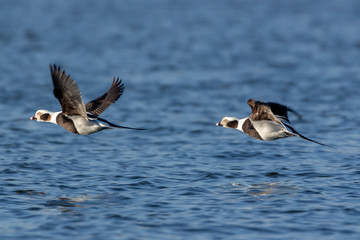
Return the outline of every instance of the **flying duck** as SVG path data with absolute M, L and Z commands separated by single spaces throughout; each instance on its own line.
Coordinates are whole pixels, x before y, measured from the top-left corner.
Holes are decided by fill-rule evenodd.
M 292 127 L 289 119 L 288 118 L 288 112 L 292 112 L 294 114 L 299 118 L 302 118 L 297 112 L 286 106 L 277 103 L 257 101 L 250 99 L 247 102 L 251 108 L 252 112 L 250 117 L 239 119 L 235 117 L 225 117 L 219 122 L 215 125 L 227 128 L 233 128 L 239 130 L 256 139 L 267 141 L 269 141 L 287 137 L 298 136 L 306 140 L 322 145 L 328 146 L 308 138 L 304 136 L 299 133 Z
M 89 102 L 85 105 L 82 99 L 82 96 L 75 81 L 58 66 L 50 64 L 50 69 L 52 80 L 54 86 L 53 93 L 60 103 L 62 111 L 54 112 L 46 110 L 40 110 L 36 111 L 35 115 L 30 118 L 30 120 L 35 120 L 39 122 L 49 122 L 60 126 L 72 133 L 82 135 L 87 135 L 98 132 L 105 129 L 118 128 L 122 128 L 138 130 L 145 130 L 138 128 L 133 128 L 116 125 L 98 116 L 105 111 L 111 104 L 117 101 L 124 91 L 124 85 L 119 78 L 114 78 L 110 89 L 103 95 Z

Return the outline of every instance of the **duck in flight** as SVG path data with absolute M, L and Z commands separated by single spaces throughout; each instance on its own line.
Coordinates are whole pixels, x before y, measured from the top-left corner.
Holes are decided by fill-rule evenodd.
M 257 101 L 250 99 L 247 102 L 251 108 L 252 112 L 250 117 L 239 119 L 235 117 L 225 117 L 219 122 L 215 125 L 227 128 L 233 128 L 239 130 L 256 139 L 267 141 L 269 141 L 287 137 L 298 136 L 306 140 L 325 146 L 328 146 L 308 138 L 304 136 L 299 133 L 292 127 L 289 119 L 288 118 L 288 112 L 292 112 L 294 114 L 299 118 L 302 118 L 297 112 L 286 106 L 277 103 Z
M 49 122 L 60 126 L 72 133 L 82 135 L 87 135 L 98 132 L 105 129 L 118 128 L 122 128 L 138 130 L 145 130 L 140 128 L 135 128 L 120 126 L 112 123 L 98 116 L 105 111 L 111 104 L 117 101 L 124 91 L 124 85 L 118 76 L 116 80 L 114 76 L 113 82 L 109 90 L 103 95 L 89 102 L 85 105 L 82 99 L 82 96 L 75 81 L 58 66 L 50 64 L 50 69 L 52 80 L 54 87 L 53 92 L 55 97 L 59 100 L 62 111 L 54 112 L 46 110 L 39 110 L 29 119 L 41 122 Z

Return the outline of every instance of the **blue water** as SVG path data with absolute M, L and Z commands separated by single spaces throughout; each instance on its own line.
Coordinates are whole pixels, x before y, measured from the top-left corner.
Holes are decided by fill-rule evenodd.
M 312 0 L 292 1 L 209 1 L 164 1 L 149 0 L 99 1 L 91 0 L 65 1 L 0 1 L 0 239 L 292 239 L 360 239 L 360 97 L 360 1 L 343 1 Z M 59 64 L 75 79 L 86 101 L 99 96 L 107 90 L 114 76 L 120 76 L 125 84 L 125 93 L 101 116 L 115 123 L 150 129 L 146 131 L 118 130 L 104 131 L 88 136 L 74 135 L 55 125 L 28 121 L 37 109 L 59 110 L 60 106 L 53 94 L 48 63 Z M 224 116 L 247 117 L 251 111 L 245 100 L 249 98 L 286 104 L 302 114 L 303 121 L 290 114 L 294 127 L 307 137 L 334 146 L 327 148 L 296 137 L 269 142 L 255 140 L 240 132 L 214 126 Z

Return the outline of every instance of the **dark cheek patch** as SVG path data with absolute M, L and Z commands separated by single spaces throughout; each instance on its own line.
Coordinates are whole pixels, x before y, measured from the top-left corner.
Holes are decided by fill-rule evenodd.
M 227 127 L 232 128 L 237 128 L 238 126 L 238 121 L 236 120 L 232 120 L 234 121 L 229 121 L 226 125 Z
M 49 121 L 51 118 L 50 114 L 46 113 L 44 115 L 43 113 L 40 117 L 41 120 L 45 121 Z

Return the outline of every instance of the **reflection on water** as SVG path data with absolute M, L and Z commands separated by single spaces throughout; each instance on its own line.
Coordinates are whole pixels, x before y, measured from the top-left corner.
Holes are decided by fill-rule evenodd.
M 81 205 L 77 205 L 77 203 L 81 203 L 87 201 L 85 200 L 91 199 L 91 197 L 86 195 L 84 195 L 82 196 L 69 197 L 63 196 L 55 198 L 57 199 L 47 201 L 47 206 L 53 206 L 72 207 L 81 207 Z
M 231 185 L 237 189 L 241 190 L 246 194 L 250 195 L 253 197 L 259 197 L 276 195 L 287 194 L 293 193 L 297 189 L 291 186 L 287 186 L 279 183 L 273 183 L 267 183 L 257 184 L 245 185 L 238 183 L 232 183 Z

